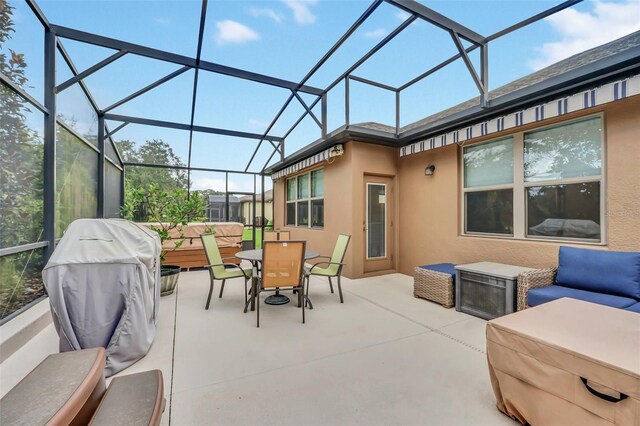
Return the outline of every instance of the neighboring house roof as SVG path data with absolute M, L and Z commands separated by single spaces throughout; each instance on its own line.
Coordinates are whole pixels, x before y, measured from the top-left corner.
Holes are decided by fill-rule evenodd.
M 268 190 L 266 191 L 265 192 L 265 198 L 266 202 L 270 202 L 273 201 L 273 190 Z M 246 195 L 239 198 L 240 202 L 244 203 L 245 202 L 252 202 L 253 198 L 251 195 Z M 262 194 L 258 193 L 256 195 L 256 202 L 261 202 Z
M 226 195 L 210 195 L 209 198 L 209 202 L 212 203 L 226 203 Z M 230 195 L 229 198 L 229 202 L 232 203 L 239 203 L 239 200 L 237 196 Z
M 497 116 L 554 96 L 574 92 L 586 86 L 608 81 L 623 74 L 632 75 L 640 71 L 640 30 L 616 40 L 575 55 L 493 90 L 488 93 L 488 106 L 483 108 L 479 104 L 479 96 L 400 128 L 397 135 L 395 127 L 373 122 L 359 123 L 341 127 L 328 134 L 326 138 L 317 140 L 265 170 L 270 173 L 281 170 L 332 146 L 338 143 L 354 140 L 396 147 L 402 147 L 422 138 L 469 123 Z

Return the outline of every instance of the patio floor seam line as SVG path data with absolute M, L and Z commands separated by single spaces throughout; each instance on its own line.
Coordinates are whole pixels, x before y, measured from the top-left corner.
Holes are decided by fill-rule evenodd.
M 170 386 L 169 401 L 168 418 L 168 422 L 169 426 L 171 426 L 171 422 L 173 391 L 174 378 L 175 364 L 175 351 L 176 345 L 177 323 L 178 299 L 179 290 L 177 285 L 175 291 L 175 297 L 173 329 L 172 349 L 171 362 L 171 375 Z
M 382 305 L 363 296 L 355 293 L 349 290 L 344 290 L 351 294 L 384 310 L 394 314 L 415 324 L 426 328 L 433 332 L 451 340 L 483 354 L 487 354 L 484 350 L 476 347 L 470 344 L 452 336 L 438 329 L 429 326 Z M 468 319 L 462 319 L 456 322 L 440 327 L 443 328 L 466 320 Z
M 437 331 L 437 329 L 427 325 L 414 319 L 409 317 L 389 308 L 359 294 L 353 292 L 349 290 L 343 290 L 349 293 L 356 297 L 360 298 L 360 299 L 370 303 L 377 307 L 393 314 L 413 323 L 420 326 L 425 328 L 431 331 Z
M 223 384 L 253 377 L 258 376 L 293 367 L 297 367 L 332 358 L 356 352 L 370 349 L 379 346 L 397 342 L 407 339 L 424 335 L 433 332 L 433 330 L 427 330 L 422 332 L 400 337 L 393 339 L 380 342 L 349 350 L 326 355 L 321 357 L 310 359 L 299 363 L 286 365 L 263 371 L 221 380 L 203 385 L 175 392 L 175 395 L 190 391 L 193 391 Z M 172 395 L 174 394 L 172 390 Z

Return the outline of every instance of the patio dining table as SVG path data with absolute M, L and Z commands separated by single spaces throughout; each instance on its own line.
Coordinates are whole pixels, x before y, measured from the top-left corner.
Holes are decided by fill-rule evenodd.
M 246 260 L 252 263 L 253 274 L 252 275 L 252 287 L 251 310 L 255 310 L 255 293 L 254 289 L 257 284 L 258 270 L 258 263 L 262 261 L 263 254 L 262 249 L 255 249 L 251 250 L 247 250 L 238 252 L 234 255 L 241 260 Z M 270 296 L 265 299 L 265 303 L 273 305 L 280 305 L 288 303 L 290 300 L 287 296 L 279 294 L 277 291 L 275 294 Z M 319 252 L 312 250 L 305 250 L 305 261 L 319 257 Z

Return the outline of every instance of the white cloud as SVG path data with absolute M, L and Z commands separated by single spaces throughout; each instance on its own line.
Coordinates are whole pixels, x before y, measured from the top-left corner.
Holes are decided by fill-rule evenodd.
M 260 35 L 252 29 L 241 23 L 231 20 L 225 20 L 216 22 L 217 31 L 215 35 L 215 40 L 218 45 L 229 44 L 240 44 L 260 39 Z
M 405 21 L 407 19 L 411 16 L 409 13 L 403 11 L 399 11 L 395 13 L 395 17 L 399 20 L 401 21 Z
M 367 38 L 379 39 L 385 37 L 388 33 L 389 32 L 385 29 L 383 28 L 379 28 L 374 30 L 368 31 L 363 33 L 363 36 Z
M 545 21 L 549 23 L 556 32 L 561 36 L 561 40 L 544 44 L 536 49 L 537 57 L 527 63 L 532 69 L 537 70 L 581 52 L 617 39 L 636 31 L 640 30 L 640 2 L 636 0 L 628 0 L 618 3 L 607 2 L 600 0 L 595 0 L 591 11 L 582 12 L 570 8 L 548 17 Z
M 263 120 L 251 118 L 247 121 L 249 125 L 254 128 L 265 129 L 269 126 L 270 122 Z
M 248 9 L 248 13 L 255 17 L 265 17 L 270 19 L 277 23 L 281 23 L 284 19 L 284 15 L 280 12 L 267 8 L 257 8 L 253 7 Z
M 165 17 L 157 17 L 152 20 L 157 24 L 162 25 L 168 25 L 172 24 L 173 21 L 169 18 Z
M 225 179 L 207 178 L 194 178 L 191 183 L 192 184 L 191 189 L 194 190 L 205 190 L 209 189 L 218 191 L 225 192 L 226 186 Z M 241 184 L 229 179 L 229 191 L 230 193 L 234 191 L 243 192 L 253 192 L 253 182 L 246 182 Z
M 283 0 L 284 4 L 288 6 L 293 12 L 294 18 L 297 23 L 301 25 L 313 24 L 316 20 L 316 16 L 310 11 L 310 6 L 317 4 L 317 0 Z

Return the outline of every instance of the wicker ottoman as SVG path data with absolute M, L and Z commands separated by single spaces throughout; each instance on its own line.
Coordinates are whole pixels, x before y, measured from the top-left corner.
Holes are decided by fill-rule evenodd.
M 452 308 L 455 304 L 454 299 L 455 269 L 455 265 L 450 263 L 443 263 L 441 264 L 427 265 L 416 267 L 414 271 L 414 296 L 432 301 L 440 304 L 446 308 Z

